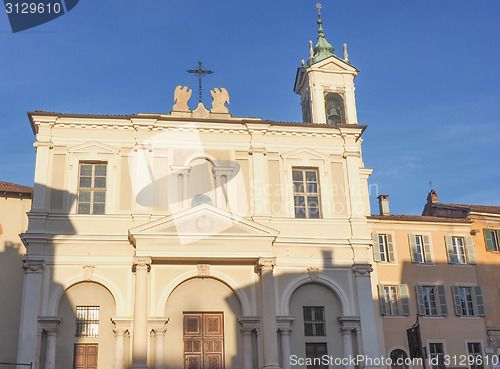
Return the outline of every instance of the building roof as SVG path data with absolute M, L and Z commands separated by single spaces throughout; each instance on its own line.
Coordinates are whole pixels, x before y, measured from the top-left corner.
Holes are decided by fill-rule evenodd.
M 500 214 L 500 206 L 473 205 L 465 204 L 443 203 L 439 203 L 437 194 L 435 190 L 431 190 L 427 197 L 427 201 L 422 214 L 424 216 L 436 216 L 446 218 L 467 218 L 472 213 L 479 213 Z
M 449 208 L 453 208 L 463 210 L 470 212 L 474 212 L 491 213 L 500 214 L 500 206 L 494 206 L 478 205 L 456 204 L 452 203 L 448 204 L 444 203 L 437 203 L 433 204 L 434 207 Z
M 3 197 L 29 198 L 31 198 L 33 193 L 33 187 L 25 186 L 3 181 L 0 181 L 0 196 Z
M 470 223 L 471 221 L 467 219 L 461 218 L 447 218 L 431 216 L 413 215 L 391 214 L 387 215 L 372 215 L 368 217 L 369 219 L 386 220 L 412 221 L 433 222 L 449 222 L 466 223 Z

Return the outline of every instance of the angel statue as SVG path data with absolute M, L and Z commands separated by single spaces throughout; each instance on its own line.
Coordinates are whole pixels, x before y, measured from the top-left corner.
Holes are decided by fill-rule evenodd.
M 227 91 L 225 88 L 221 88 L 220 90 L 217 87 L 210 91 L 210 92 L 213 98 L 212 107 L 211 113 L 228 113 L 228 109 L 225 105 L 226 101 L 229 105 L 229 96 Z
M 190 111 L 190 109 L 187 103 L 191 97 L 192 91 L 186 86 L 183 87 L 180 85 L 176 87 L 174 94 L 174 101 L 175 103 L 173 107 L 173 111 Z

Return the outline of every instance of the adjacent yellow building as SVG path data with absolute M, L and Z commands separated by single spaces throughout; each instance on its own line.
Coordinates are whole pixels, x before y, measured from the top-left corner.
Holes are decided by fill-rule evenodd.
M 0 325 L 2 333 L 0 337 L 0 362 L 16 362 L 19 326 L 20 322 L 23 284 L 23 256 L 26 251 L 19 237 L 20 233 L 26 231 L 28 224 L 27 213 L 31 207 L 33 188 L 6 182 L 0 181 L 0 307 Z

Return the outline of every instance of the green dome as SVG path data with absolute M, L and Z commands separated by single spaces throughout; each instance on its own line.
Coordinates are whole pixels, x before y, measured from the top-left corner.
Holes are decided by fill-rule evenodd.
M 314 48 L 314 53 L 312 57 L 308 61 L 308 66 L 309 66 L 318 62 L 333 55 L 334 47 L 326 40 L 324 32 L 322 26 L 322 20 L 320 17 L 317 22 L 319 26 L 316 46 Z

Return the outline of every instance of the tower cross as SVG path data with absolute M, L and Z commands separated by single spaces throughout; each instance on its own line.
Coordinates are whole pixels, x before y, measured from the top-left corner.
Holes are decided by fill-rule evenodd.
M 319 1 L 317 4 L 316 2 L 316 6 L 318 9 L 318 17 L 321 17 L 321 8 L 323 7 L 321 3 Z
M 202 102 L 202 79 L 206 74 L 210 74 L 214 73 L 214 71 L 208 70 L 204 67 L 203 68 L 202 63 L 199 59 L 198 66 L 196 69 L 185 70 L 189 73 L 192 73 L 198 77 L 199 81 L 199 102 Z

